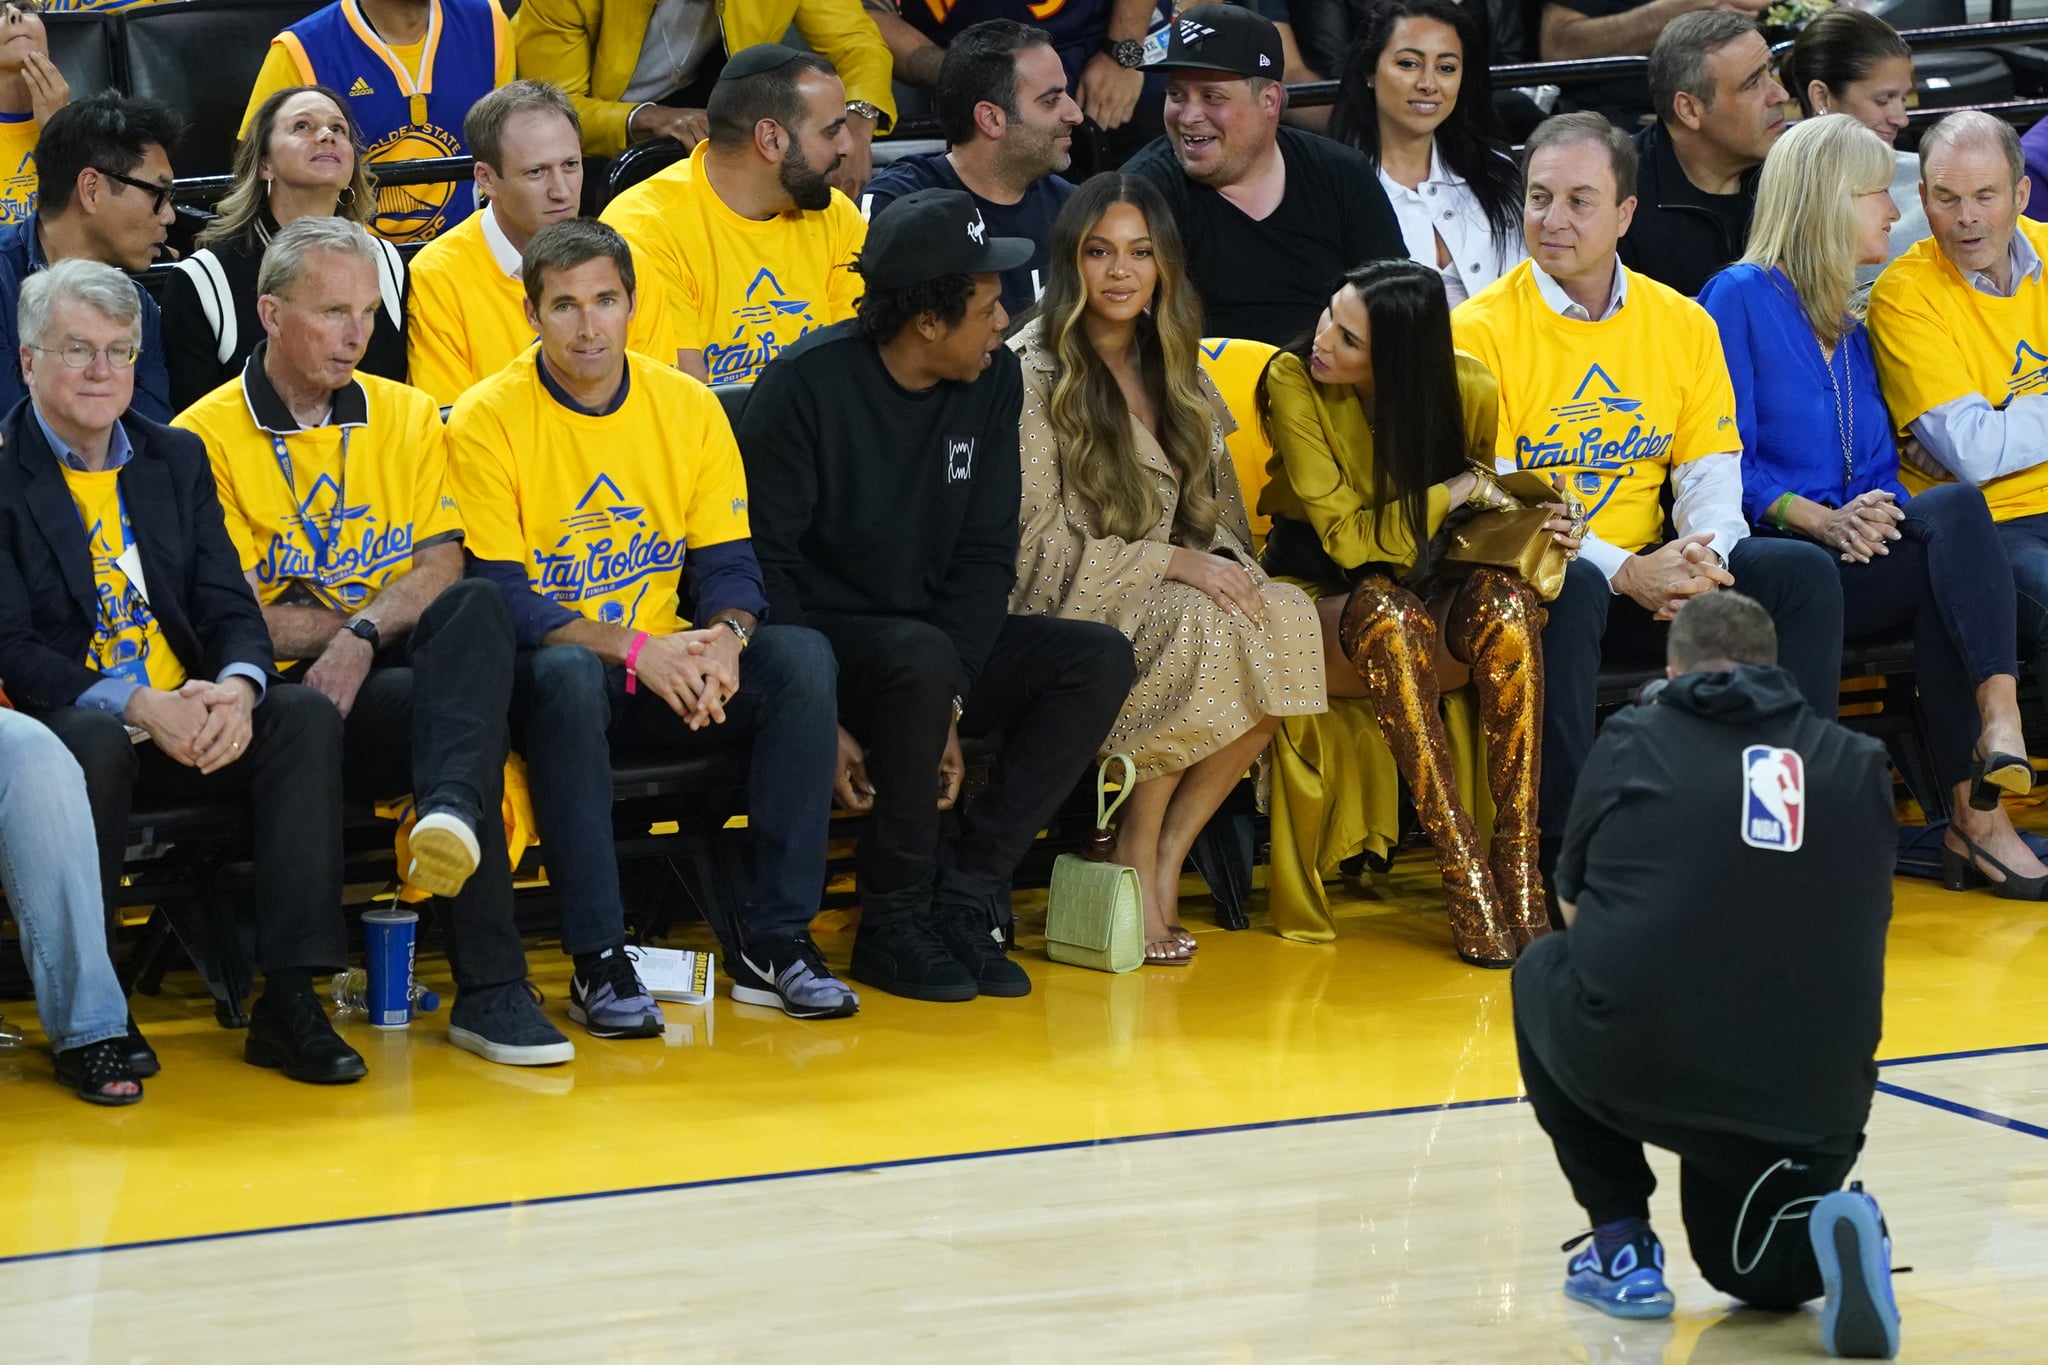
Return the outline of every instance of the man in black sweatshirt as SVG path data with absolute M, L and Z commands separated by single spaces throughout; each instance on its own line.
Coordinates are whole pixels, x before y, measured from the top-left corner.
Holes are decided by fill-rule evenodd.
M 1889 1286 L 1889 1243 L 1876 1203 L 1856 1185 L 1840 1188 L 1860 1152 L 1876 1080 L 1894 841 L 1888 763 L 1883 745 L 1814 715 L 1776 658 L 1775 626 L 1760 604 L 1725 589 L 1693 600 L 1675 617 L 1667 642 L 1670 681 L 1648 703 L 1612 719 L 1599 738 L 1577 790 L 1554 883 L 1568 932 L 1537 940 L 1515 966 L 1514 1011 L 1525 1090 L 1594 1231 L 1568 1267 L 1565 1293 L 1617 1317 L 1663 1317 L 1674 1309 L 1647 1203 L 1656 1183 L 1641 1150 L 1646 1141 L 1680 1156 L 1683 1216 L 1693 1258 L 1707 1282 L 1753 1306 L 1786 1310 L 1826 1293 L 1822 1344 L 1835 1355 L 1890 1356 L 1898 1345 L 1898 1315 Z
M 839 665 L 840 804 L 871 813 L 856 859 L 863 914 L 850 968 L 856 980 L 913 999 L 948 1001 L 1029 994 L 1030 979 L 1001 949 L 1015 866 L 1081 775 L 1115 719 L 1135 675 L 1130 647 L 1120 631 L 1094 623 L 1007 615 L 1019 547 L 1021 371 L 1001 340 L 1009 319 L 1000 302 L 1000 273 L 1030 258 L 1032 242 L 993 236 L 966 192 L 931 188 L 899 199 L 871 230 L 858 264 L 867 288 L 854 319 L 816 332 L 781 353 L 759 378 L 737 429 L 750 490 L 753 539 L 774 622 L 808 625 L 829 638 Z M 959 736 L 1001 732 L 1003 745 L 991 785 L 946 826 L 964 772 Z

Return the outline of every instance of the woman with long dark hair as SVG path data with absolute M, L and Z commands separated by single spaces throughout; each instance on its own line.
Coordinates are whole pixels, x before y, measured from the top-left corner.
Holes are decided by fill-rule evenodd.
M 1315 615 L 1301 590 L 1267 581 L 1252 554 L 1248 519 L 1224 437 L 1235 425 L 1198 362 L 1202 308 L 1188 280 L 1182 243 L 1166 202 L 1146 181 L 1112 173 L 1092 178 L 1072 197 L 1054 224 L 1049 250 L 1049 280 L 1035 315 L 1010 343 L 1021 359 L 1025 393 L 1021 422 L 1022 532 L 1012 612 L 1106 622 L 1130 636 L 1140 673 L 1102 752 L 1132 754 L 1139 779 L 1117 828 L 1116 859 L 1140 873 L 1149 964 L 1185 963 L 1194 946 L 1176 910 L 1182 869 L 1196 837 L 1265 747 L 1280 717 L 1325 709 Z
M 277 230 L 299 217 L 340 216 L 368 227 L 376 208 L 375 182 L 365 159 L 360 130 L 345 98 L 324 86 L 308 85 L 278 90 L 260 105 L 232 161 L 233 186 L 218 204 L 218 216 L 198 237 L 198 248 L 169 276 L 162 299 L 163 335 L 173 411 L 180 411 L 239 373 L 265 333 L 258 314 L 256 280 L 265 249 Z M 408 375 L 403 316 L 409 284 L 404 260 L 394 246 L 373 237 L 380 251 L 379 277 L 383 303 L 359 368 L 368 373 L 403 382 Z
M 1445 572 L 1441 560 L 1445 521 L 1463 507 L 1495 505 L 1500 493 L 1474 465 L 1492 468 L 1499 385 L 1482 364 L 1452 348 L 1448 309 L 1435 271 L 1413 261 L 1378 261 L 1348 272 L 1313 333 L 1275 355 L 1259 383 L 1259 416 L 1274 447 L 1273 476 L 1259 507 L 1273 518 L 1264 563 L 1271 574 L 1311 585 L 1319 596 L 1328 694 L 1367 700 L 1436 850 L 1458 955 L 1477 966 L 1504 967 L 1549 926 L 1537 855 L 1536 800 L 1543 697 L 1540 602 L 1528 586 L 1507 572 L 1483 567 L 1460 575 Z M 1468 674 L 1477 700 L 1495 816 L 1490 847 L 1484 848 L 1460 793 L 1439 701 Z M 1569 522 L 1558 518 L 1550 527 L 1574 551 Z
M 1409 257 L 1437 270 L 1452 306 L 1497 280 L 1527 255 L 1521 232 L 1521 182 L 1495 113 L 1485 39 L 1471 12 L 1450 0 L 1387 0 L 1373 11 L 1350 51 L 1331 118 L 1330 135 L 1360 149 L 1371 159 L 1401 225 Z

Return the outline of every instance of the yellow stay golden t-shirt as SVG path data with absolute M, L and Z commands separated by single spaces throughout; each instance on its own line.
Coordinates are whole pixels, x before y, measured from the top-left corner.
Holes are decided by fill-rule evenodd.
M 601 217 L 631 244 L 641 297 L 659 291 L 675 351 L 701 351 L 710 383 L 751 382 L 774 355 L 806 334 L 851 317 L 865 286 L 849 266 L 866 239 L 866 224 L 853 204 L 836 189 L 825 211 L 783 214 L 766 221 L 745 218 L 725 205 L 702 174 L 708 143 L 699 143 L 688 158 L 624 192 L 607 206 Z
M 88 537 L 99 614 L 85 664 L 109 678 L 126 678 L 141 686 L 173 691 L 186 681 L 186 670 L 165 640 L 159 622 L 119 562 L 133 545 L 119 490 L 119 470 L 83 471 L 64 466 L 61 470 Z
M 446 447 L 437 403 L 415 388 L 359 372 L 352 387 L 338 391 L 328 425 L 273 434 L 259 425 L 241 376 L 221 386 L 178 415 L 173 424 L 197 434 L 207 447 L 228 529 L 245 569 L 254 572 L 263 604 L 303 598 L 343 611 L 355 612 L 391 579 L 409 570 L 416 548 L 461 534 L 462 521 L 447 485 Z M 278 459 L 273 440 L 282 440 L 290 470 Z M 260 349 L 249 368 L 260 376 Z
M 1867 319 L 1882 391 L 1898 434 L 1905 437 L 1913 421 L 1950 402 L 1976 393 L 2001 410 L 2015 397 L 2048 393 L 2048 282 L 2022 281 L 2013 297 L 2000 298 L 1977 291 L 1963 278 L 1931 238 L 1913 245 L 1880 274 L 1871 291 Z M 1981 486 L 1994 520 L 2003 521 L 2048 511 L 2048 465 L 2039 465 L 1989 481 Z M 2022 218 L 2018 226 L 2038 252 L 2048 259 L 2048 227 Z
M 628 352 L 627 395 L 616 412 L 589 416 L 564 406 L 541 382 L 539 352 L 533 349 L 467 392 L 450 415 L 449 434 L 451 481 L 463 508 L 468 549 L 478 558 L 523 565 L 531 591 L 596 621 L 658 635 L 679 630 L 678 585 L 686 552 L 749 537 L 746 487 L 739 451 L 721 405 L 705 386 L 644 356 Z
M 38 171 L 34 153 L 40 133 L 40 125 L 31 113 L 0 114 L 0 225 L 20 223 L 33 215 L 38 200 Z
M 1601 322 L 1571 320 L 1556 313 L 1538 292 L 1531 263 L 1526 262 L 1454 310 L 1452 321 L 1455 345 L 1480 360 L 1499 382 L 1497 457 L 1518 469 L 1565 470 L 1569 487 L 1590 511 L 1590 530 L 1630 553 L 1666 538 L 1661 492 L 1671 466 L 1740 448 L 1733 393 L 1715 324 L 1702 307 L 1651 278 L 1628 271 L 1624 306 Z
M 444 405 L 452 405 L 471 385 L 493 374 L 533 346 L 536 336 L 526 317 L 524 286 L 519 274 L 506 272 L 485 232 L 491 210 L 480 209 L 421 249 L 411 262 L 407 323 L 409 381 Z M 636 309 L 628 339 L 629 346 L 669 365 L 676 363 L 673 345 L 663 354 L 670 330 L 662 308 L 663 292 L 643 286 L 636 293 Z

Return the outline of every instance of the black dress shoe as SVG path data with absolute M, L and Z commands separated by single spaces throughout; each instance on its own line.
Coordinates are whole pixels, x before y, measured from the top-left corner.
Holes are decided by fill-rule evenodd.
M 145 1079 L 157 1075 L 161 1069 L 159 1060 L 153 1048 L 144 1038 L 131 1014 L 127 1022 L 127 1032 L 123 1046 L 129 1068 L 138 1079 Z
M 317 996 L 307 990 L 278 994 L 267 990 L 250 1011 L 250 1028 L 245 1043 L 245 1058 L 251 1065 L 282 1070 L 290 1079 L 313 1084 L 336 1084 L 357 1081 L 368 1073 L 363 1058 L 335 1033 Z

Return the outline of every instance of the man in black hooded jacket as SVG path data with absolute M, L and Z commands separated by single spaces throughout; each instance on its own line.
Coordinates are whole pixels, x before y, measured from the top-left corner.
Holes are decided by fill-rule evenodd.
M 1647 1203 L 1656 1183 L 1641 1149 L 1647 1141 L 1681 1157 L 1681 1204 L 1693 1258 L 1710 1284 L 1752 1305 L 1786 1310 L 1827 1293 L 1823 1344 L 1840 1355 L 1890 1355 L 1898 1342 L 1885 1232 L 1875 1203 L 1856 1186 L 1840 1190 L 1859 1152 L 1875 1088 L 1894 840 L 1888 762 L 1882 744 L 1815 716 L 1776 659 L 1775 626 L 1760 604 L 1723 590 L 1694 599 L 1677 615 L 1668 637 L 1668 682 L 1646 703 L 1608 722 L 1577 788 L 1554 884 L 1568 932 L 1535 942 L 1514 970 L 1515 1019 L 1525 1090 L 1595 1231 L 1568 1268 L 1566 1294 L 1619 1317 L 1659 1317 L 1673 1311 Z

